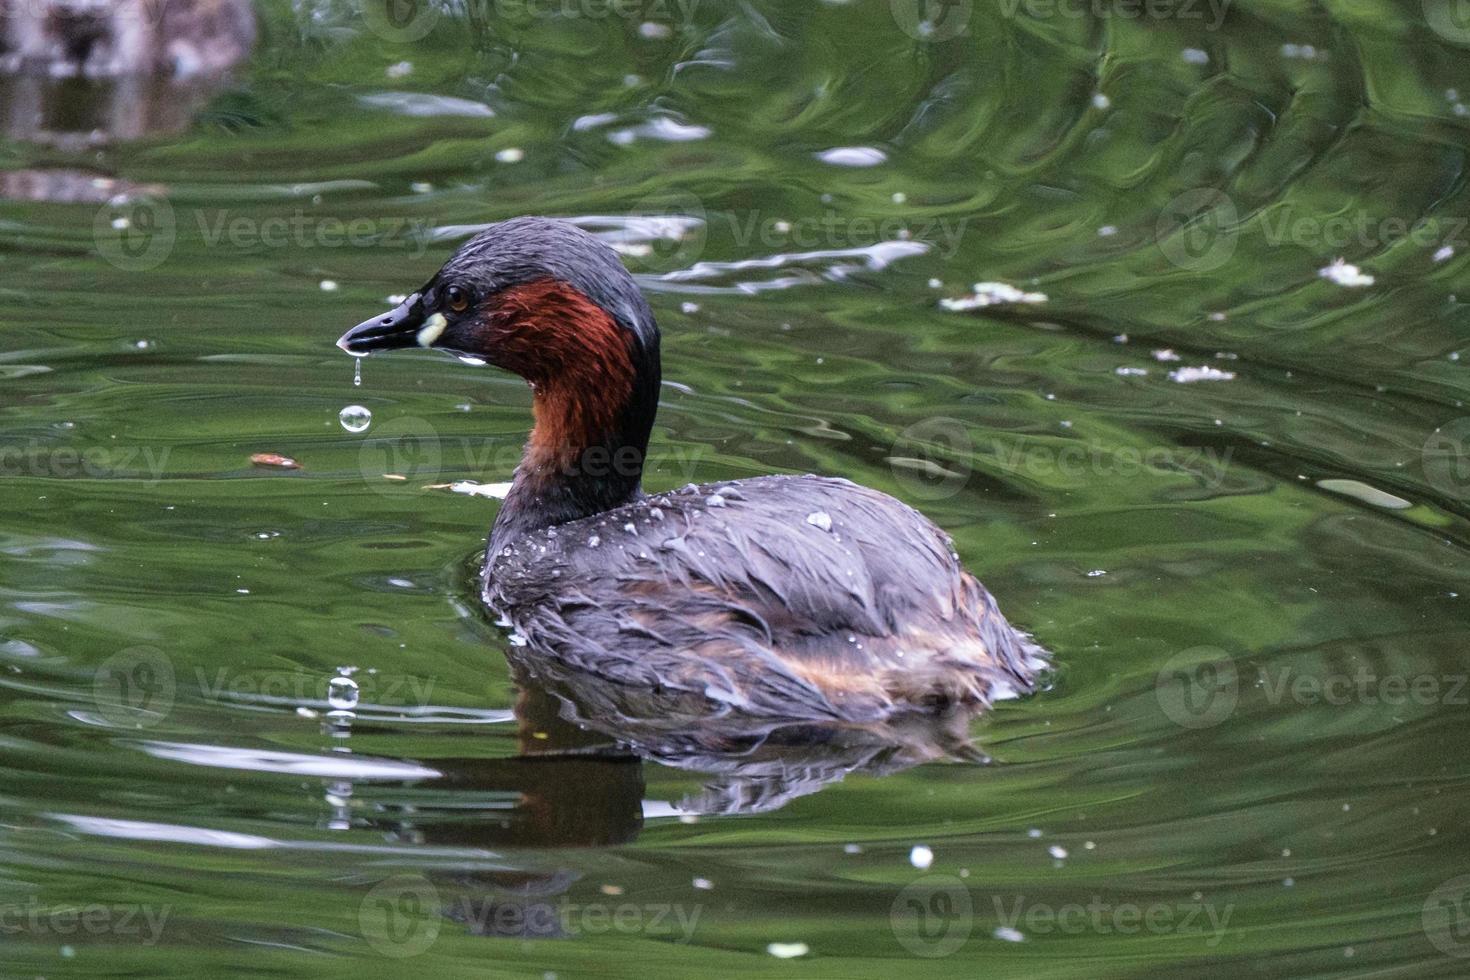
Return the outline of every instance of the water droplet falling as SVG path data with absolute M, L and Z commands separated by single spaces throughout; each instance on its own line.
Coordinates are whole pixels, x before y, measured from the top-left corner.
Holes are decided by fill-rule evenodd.
M 351 711 L 357 706 L 360 694 L 358 685 L 352 678 L 344 676 L 335 676 L 329 681 L 327 695 L 327 702 L 333 710 Z
M 366 431 L 370 426 L 372 419 L 371 411 L 363 405 L 348 405 L 339 411 L 339 422 L 345 430 L 351 433 L 360 433 Z

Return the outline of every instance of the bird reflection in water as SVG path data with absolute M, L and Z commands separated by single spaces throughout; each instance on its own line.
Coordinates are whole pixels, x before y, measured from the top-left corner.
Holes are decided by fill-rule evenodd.
M 257 33 L 250 0 L 170 0 L 163 4 L 138 0 L 29 0 L 0 8 L 0 131 L 5 138 L 78 155 L 95 148 L 183 132 L 211 99 L 229 86 L 233 71 L 250 55 Z M 0 198 L 58 203 L 100 203 L 122 195 L 163 193 L 163 188 L 138 186 L 83 168 L 49 166 L 0 171 Z
M 375 801 L 396 839 L 444 847 L 470 847 L 493 851 L 516 869 L 445 870 L 428 873 L 440 897 L 441 914 L 474 935 L 544 939 L 568 936 L 564 911 L 584 872 L 564 858 L 548 864 L 544 854 L 516 856 L 513 851 L 613 847 L 634 842 L 649 818 L 747 815 L 773 811 L 855 773 L 879 777 L 935 760 L 987 761 L 969 740 L 969 725 L 978 711 L 964 710 L 873 726 L 772 723 L 734 716 L 715 703 L 676 693 L 611 683 L 604 678 L 570 671 L 554 659 L 524 647 L 508 650 L 518 694 L 515 706 L 519 754 L 509 758 L 436 758 L 428 763 L 442 775 L 414 789 L 410 802 Z M 645 760 L 706 776 L 701 790 L 674 801 L 646 799 Z

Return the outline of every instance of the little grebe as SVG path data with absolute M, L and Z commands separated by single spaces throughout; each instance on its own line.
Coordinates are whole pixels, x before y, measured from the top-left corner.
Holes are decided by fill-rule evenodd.
M 660 390 L 659 333 L 648 304 L 612 249 L 566 221 L 528 217 L 496 223 L 461 247 L 431 280 L 397 307 L 346 332 L 337 345 L 353 355 L 418 346 L 478 358 L 521 375 L 533 388 L 534 427 L 508 494 L 490 532 L 482 583 L 482 600 L 535 646 L 571 668 L 621 683 L 683 693 L 736 715 L 829 722 L 881 722 L 906 713 L 985 705 L 1001 694 L 1031 690 L 1046 653 L 1003 617 L 987 590 L 961 566 L 948 535 L 895 498 L 841 479 L 816 476 L 764 476 L 645 495 L 640 477 Z

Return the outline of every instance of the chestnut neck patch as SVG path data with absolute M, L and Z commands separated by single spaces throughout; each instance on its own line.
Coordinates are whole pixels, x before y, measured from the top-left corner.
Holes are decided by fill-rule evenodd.
M 650 352 L 610 314 L 571 285 L 559 280 L 543 279 L 504 289 L 488 300 L 483 320 L 484 346 L 495 363 L 526 378 L 534 389 L 534 425 L 510 495 L 497 523 L 529 527 L 556 524 L 621 505 L 640 494 L 642 467 L 657 401 L 659 371 L 656 346 Z

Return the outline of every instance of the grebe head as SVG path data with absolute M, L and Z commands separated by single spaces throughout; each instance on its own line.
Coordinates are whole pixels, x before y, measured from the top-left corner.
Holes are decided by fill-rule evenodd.
M 343 335 L 336 344 L 354 357 L 385 350 L 424 347 L 478 359 L 519 374 L 534 388 L 535 425 L 511 494 L 496 526 L 513 521 L 525 526 L 553 524 L 619 506 L 638 495 L 644 455 L 657 404 L 660 377 L 658 328 L 641 290 L 610 247 L 565 221 L 528 217 L 494 224 L 461 247 L 427 283 L 388 313 L 366 320 Z
M 365 321 L 339 338 L 337 345 L 352 355 L 419 346 L 479 358 L 522 375 L 532 382 L 546 381 L 559 370 L 575 369 L 579 351 L 590 351 L 594 357 L 609 355 L 602 348 L 613 343 L 656 349 L 659 335 L 651 312 L 637 285 L 611 248 L 569 222 L 526 216 L 494 224 L 462 246 L 428 282 L 389 313 Z

